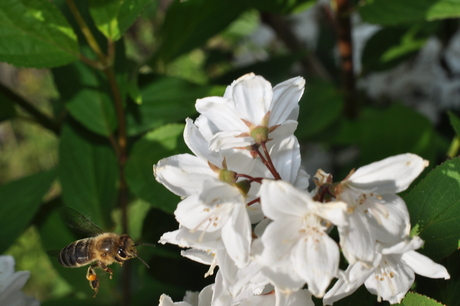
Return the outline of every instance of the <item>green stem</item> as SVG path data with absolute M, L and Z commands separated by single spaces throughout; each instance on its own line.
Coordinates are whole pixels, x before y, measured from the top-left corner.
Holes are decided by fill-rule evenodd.
M 452 141 L 448 150 L 447 155 L 448 157 L 453 158 L 457 156 L 460 148 L 460 137 L 456 136 L 455 136 Z
M 128 213 L 127 209 L 128 203 L 128 186 L 126 181 L 124 168 L 127 160 L 127 143 L 126 124 L 122 96 L 116 79 L 116 75 L 114 70 L 113 63 L 115 56 L 115 43 L 112 41 L 108 41 L 108 55 L 105 55 L 99 45 L 77 8 L 73 0 L 66 0 L 67 3 L 90 47 L 98 57 L 101 66 L 99 66 L 92 61 L 82 56 L 79 57 L 86 63 L 93 67 L 101 69 L 107 78 L 114 103 L 117 116 L 118 126 L 118 133 L 116 141 L 112 135 L 109 139 L 117 155 L 117 160 L 119 172 L 119 205 L 121 209 L 121 223 L 123 233 L 128 234 Z M 130 305 L 131 287 L 131 266 L 130 262 L 126 262 L 123 270 L 123 305 L 127 306 Z
M 6 87 L 2 84 L 0 84 L 0 93 L 9 99 L 13 102 L 18 105 L 33 117 L 35 121 L 45 128 L 51 131 L 57 135 L 61 134 L 60 133 L 60 126 L 49 117 L 38 109 L 33 105 Z
M 90 47 L 95 53 L 104 66 L 106 65 L 106 61 L 107 59 L 94 36 L 79 11 L 73 0 L 66 0 L 66 2 L 71 12 L 79 26 L 88 43 Z

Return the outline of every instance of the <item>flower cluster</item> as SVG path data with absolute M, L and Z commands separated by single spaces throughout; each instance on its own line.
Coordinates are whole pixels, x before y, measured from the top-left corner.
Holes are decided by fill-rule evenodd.
M 223 97 L 209 97 L 197 100 L 196 108 L 201 115 L 194 121 L 187 118 L 184 133 L 185 142 L 193 153 L 176 155 L 159 161 L 154 167 L 154 174 L 158 182 L 182 198 L 174 214 L 180 225 L 178 230 L 166 233 L 160 239 L 161 243 L 172 243 L 188 249 L 181 252 L 183 256 L 210 266 L 208 275 L 213 274 L 215 266 L 219 267 L 214 284 L 204 288 L 198 296 L 187 295 L 185 302 L 175 303 L 166 295 L 161 296 L 160 305 L 314 305 L 311 296 L 321 298 L 328 305 L 352 293 L 363 284 L 380 299 L 395 303 L 400 302 L 414 281 L 414 273 L 433 278 L 450 278 L 445 268 L 415 251 L 424 243 L 419 237 L 409 237 L 410 221 L 405 202 L 396 194 L 406 189 L 427 165 L 427 161 L 413 154 L 402 154 L 359 168 L 341 182 L 333 183 L 332 176 L 319 170 L 313 179 L 316 185 L 313 191 L 309 191 L 309 176 L 301 167 L 299 143 L 294 135 L 299 111 L 298 103 L 303 93 L 305 82 L 301 77 L 292 78 L 273 87 L 261 76 L 246 74 L 228 86 Z M 339 269 L 340 251 L 350 264 L 344 272 Z M 340 240 L 336 241 L 328 235 L 333 227 L 337 228 Z M 331 280 L 338 279 L 329 291 Z
M 8 305 L 13 306 L 17 305 L 30 306 L 39 306 L 40 302 L 34 298 L 26 295 L 21 291 L 22 288 L 30 277 L 30 271 L 24 271 L 14 272 L 15 261 L 13 257 L 8 255 L 3 255 L 5 256 L 0 256 L 0 305 Z

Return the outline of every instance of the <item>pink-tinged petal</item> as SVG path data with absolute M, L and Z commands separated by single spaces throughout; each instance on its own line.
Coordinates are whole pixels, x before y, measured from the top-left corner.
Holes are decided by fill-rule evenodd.
M 231 95 L 236 110 L 241 114 L 241 118 L 247 120 L 255 125 L 260 125 L 264 116 L 266 115 L 270 108 L 272 101 L 273 93 L 272 88 L 270 83 L 262 77 L 251 74 L 246 74 L 235 81 L 228 90 Z
M 390 157 L 359 168 L 346 182 L 348 184 L 350 183 L 357 188 L 364 190 L 372 191 L 378 194 L 398 193 L 407 189 L 407 188 L 412 182 L 424 169 L 428 164 L 429 162 L 414 154 L 407 153 Z
M 378 302 L 382 299 L 388 301 L 392 304 L 400 302 L 412 285 L 415 279 L 415 275 L 412 269 L 405 265 L 400 264 L 399 258 L 395 258 L 394 256 L 383 256 L 379 266 L 376 269 L 372 275 L 365 281 L 365 285 L 369 292 L 378 296 Z
M 221 166 L 223 158 L 217 153 L 209 150 L 209 142 L 203 136 L 200 131 L 190 118 L 186 118 L 186 125 L 184 131 L 184 140 L 190 150 L 197 156 L 204 160 L 208 161 L 217 166 Z
M 282 123 L 289 118 L 297 121 L 298 109 L 298 103 L 303 93 L 305 85 L 305 80 L 301 77 L 295 77 L 278 84 L 273 89 L 273 101 L 271 109 L 270 126 L 277 125 Z
M 287 120 L 273 131 L 269 133 L 269 138 L 274 139 L 283 138 L 293 134 L 298 126 L 298 122 L 293 120 Z
M 383 205 L 386 211 L 386 216 L 382 216 L 378 219 L 373 219 L 372 223 L 374 227 L 373 231 L 374 231 L 376 239 L 380 242 L 389 243 L 399 241 L 403 237 L 408 236 L 410 231 L 410 219 L 406 204 L 399 196 L 392 194 L 385 194 L 387 195 L 382 195 Z
M 205 98 L 196 100 L 196 108 L 199 113 L 206 117 L 216 126 L 218 130 L 223 131 L 232 131 L 236 130 L 241 132 L 242 131 L 249 131 L 248 127 L 244 123 L 241 119 L 246 119 L 241 117 L 241 115 L 238 110 L 233 107 L 233 101 L 231 100 L 220 97 L 209 97 Z
M 288 183 L 283 181 L 276 181 L 264 179 L 260 191 L 262 209 L 266 216 L 274 220 L 281 218 L 285 218 L 285 216 L 291 216 L 295 218 L 299 218 L 307 212 L 306 203 L 313 201 L 309 193 L 297 189 Z
M 156 180 L 178 196 L 186 196 L 200 192 L 204 181 L 214 178 L 217 178 L 217 174 L 212 171 L 206 161 L 190 154 L 181 154 L 160 160 L 153 168 L 153 170 Z
M 338 227 L 340 238 L 340 243 L 344 256 L 351 265 L 357 261 L 363 261 L 369 265 L 373 262 L 375 255 L 375 246 L 376 242 L 371 228 L 365 216 L 357 213 L 354 213 L 348 217 L 348 226 Z
M 426 277 L 433 278 L 439 278 L 450 279 L 450 276 L 448 272 L 445 267 L 441 265 L 436 263 L 427 257 L 417 252 L 413 251 L 408 251 L 402 255 L 401 260 L 405 263 L 418 274 Z
M 337 245 L 325 232 L 315 233 L 308 234 L 308 237 L 303 236 L 295 246 L 292 253 L 292 259 L 299 275 L 307 282 L 309 291 L 315 296 L 321 298 L 324 294 L 332 279 L 337 275 L 339 260 L 339 250 Z
M 234 207 L 232 214 L 228 221 L 224 225 L 222 229 L 222 239 L 230 257 L 238 267 L 242 268 L 248 263 L 251 240 L 251 224 L 244 205 Z

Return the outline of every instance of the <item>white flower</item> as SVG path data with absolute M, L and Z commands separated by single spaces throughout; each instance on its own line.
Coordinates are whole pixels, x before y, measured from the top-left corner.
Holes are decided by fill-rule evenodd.
M 391 304 L 398 303 L 402 300 L 414 282 L 415 277 L 415 273 L 426 277 L 450 279 L 450 276 L 445 267 L 434 262 L 426 256 L 414 251 L 423 245 L 423 241 L 419 237 L 415 237 L 411 239 L 405 239 L 391 246 L 377 245 L 381 250 L 377 253 L 372 267 L 367 267 L 361 262 L 357 262 L 349 266 L 345 273 L 344 279 L 340 279 L 326 294 L 323 301 L 324 305 L 330 305 L 334 302 L 353 293 L 364 283 L 367 289 L 372 293 L 378 296 L 378 301 L 385 300 L 390 302 Z
M 398 241 L 409 234 L 410 226 L 409 216 L 405 202 L 395 194 L 407 189 L 410 184 L 423 170 L 429 163 L 415 154 L 400 154 L 368 165 L 360 168 L 336 186 L 336 199 L 348 203 L 348 226 L 338 226 L 340 237 L 340 244 L 345 257 L 352 264 L 359 260 L 369 265 L 374 261 L 376 241 L 391 243 Z
M 234 261 L 240 266 L 247 265 L 251 240 L 251 225 L 246 206 L 246 194 L 237 184 L 236 172 L 227 169 L 227 162 L 240 161 L 234 163 L 235 167 L 239 166 L 250 170 L 252 159 L 240 153 L 233 154 L 234 158 L 227 159 L 219 153 L 209 151 L 206 140 L 191 120 L 187 119 L 186 127 L 184 131 L 184 138 L 188 146 L 196 155 L 185 154 L 177 155 L 160 160 L 154 167 L 154 174 L 157 180 L 174 193 L 185 198 L 179 203 L 175 212 L 176 219 L 182 227 L 180 231 L 188 231 L 195 236 L 188 236 L 188 241 L 183 243 L 201 250 L 205 250 L 205 246 L 220 239 Z M 186 236 L 183 232 L 181 237 L 172 239 L 168 236 L 170 241 L 176 240 L 180 241 Z M 218 242 L 211 251 L 221 248 Z
M 197 111 L 206 117 L 214 125 L 211 127 L 213 138 L 210 143 L 211 150 L 219 150 L 246 146 L 267 141 L 282 136 L 287 136 L 293 133 L 297 126 L 298 108 L 298 102 L 303 93 L 305 82 L 303 78 L 299 77 L 293 78 L 279 84 L 272 88 L 270 83 L 262 77 L 250 73 L 241 77 L 228 86 L 223 97 L 209 97 L 197 100 L 196 105 Z
M 278 289 L 286 293 L 294 292 L 300 289 L 306 281 L 309 290 L 314 296 L 322 297 L 331 280 L 338 275 L 339 253 L 338 245 L 326 234 L 331 222 L 335 224 L 346 225 L 345 216 L 346 204 L 339 202 L 321 203 L 313 201 L 309 192 L 299 190 L 286 182 L 280 181 L 264 180 L 260 191 L 261 197 L 262 209 L 266 216 L 274 221 L 267 226 L 260 239 L 263 249 L 260 254 L 256 254 L 254 258 L 266 267 L 262 270 Z
M 40 302 L 32 297 L 26 296 L 21 290 L 31 275 L 29 271 L 24 271 L 14 272 L 14 268 L 15 262 L 13 257 L 8 255 L 9 256 L 0 256 L 0 305 L 17 306 L 36 306 L 40 305 Z

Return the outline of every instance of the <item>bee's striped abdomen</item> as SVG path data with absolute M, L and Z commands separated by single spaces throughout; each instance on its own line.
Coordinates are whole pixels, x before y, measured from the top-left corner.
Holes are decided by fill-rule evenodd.
M 91 243 L 93 242 L 93 238 L 89 238 L 85 239 L 79 240 L 70 244 L 64 248 L 60 251 L 58 259 L 60 264 L 67 267 L 77 267 L 88 264 L 92 261 L 93 257 L 89 251 Z

